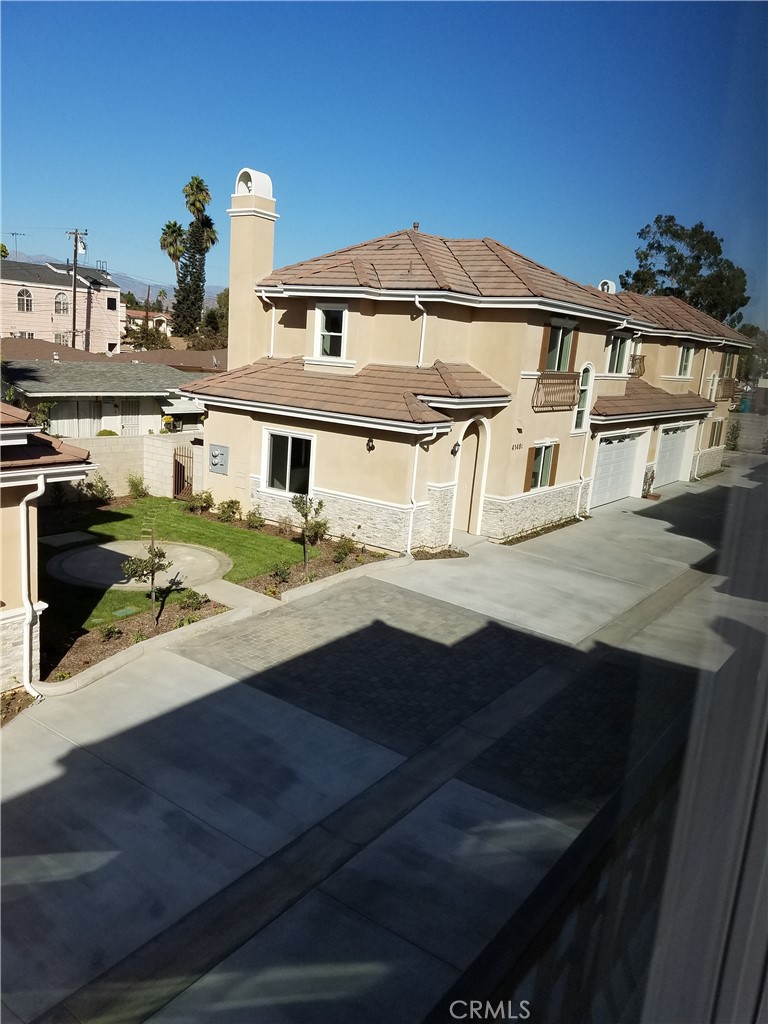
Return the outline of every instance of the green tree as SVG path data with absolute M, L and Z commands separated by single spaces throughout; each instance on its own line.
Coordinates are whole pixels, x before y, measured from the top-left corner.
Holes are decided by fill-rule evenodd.
M 198 176 L 193 176 L 190 180 L 184 187 L 182 191 L 185 198 L 185 203 L 188 210 L 192 215 L 195 220 L 200 220 L 205 214 L 206 208 L 210 203 L 212 198 L 207 186 L 203 179 Z
M 180 262 L 185 250 L 187 239 L 186 232 L 182 225 L 175 221 L 169 221 L 164 225 L 160 238 L 160 247 L 162 251 L 166 252 L 174 265 L 178 281 Z
M 127 579 L 134 579 L 139 582 L 149 582 L 150 584 L 153 617 L 155 616 L 156 596 L 156 576 L 171 567 L 173 563 L 166 556 L 166 552 L 156 545 L 153 531 L 146 558 L 133 557 L 125 560 L 122 564 L 122 569 Z M 159 613 L 155 621 L 156 625 L 160 616 Z
M 9 257 L 9 251 L 7 247 L 4 243 L 0 243 L 0 258 L 5 259 Z
M 149 351 L 160 349 L 170 349 L 171 345 L 165 334 L 153 326 L 148 325 L 145 321 L 141 321 L 138 326 L 127 331 L 124 338 L 124 343 L 138 349 Z
M 751 350 L 740 355 L 738 363 L 737 376 L 739 380 L 748 381 L 755 381 L 768 375 L 768 332 L 751 323 L 744 323 L 739 326 L 738 331 L 753 342 L 753 346 Z
M 168 297 L 167 292 L 163 289 L 159 289 L 157 296 L 157 301 L 159 304 L 159 311 L 164 312 L 166 307 L 165 305 L 167 301 Z
M 319 518 L 324 506 L 323 500 L 315 500 L 304 494 L 295 494 L 291 500 L 291 504 L 302 519 L 302 535 L 304 570 L 305 579 L 308 575 L 308 569 L 309 547 L 323 538 L 328 526 L 328 521 Z
M 222 337 L 223 344 L 226 345 L 228 333 L 229 299 L 229 288 L 227 287 L 217 294 L 216 299 L 216 306 L 219 322 L 219 332 Z
M 125 303 L 128 309 L 136 309 L 141 308 L 141 304 L 132 291 L 121 291 L 121 301 Z
M 741 322 L 743 315 L 737 311 L 750 301 L 746 291 L 747 282 L 745 271 L 723 256 L 722 241 L 700 221 L 689 228 L 679 224 L 672 215 L 658 215 L 652 224 L 648 224 L 638 232 L 638 238 L 646 244 L 635 251 L 638 267 L 619 276 L 622 288 L 643 294 L 670 295 L 681 298 L 694 307 L 733 327 Z
M 203 227 L 199 220 L 193 220 L 189 229 L 186 248 L 180 263 L 178 286 L 176 290 L 174 308 L 174 331 L 177 336 L 190 337 L 199 331 L 205 294 L 205 248 Z

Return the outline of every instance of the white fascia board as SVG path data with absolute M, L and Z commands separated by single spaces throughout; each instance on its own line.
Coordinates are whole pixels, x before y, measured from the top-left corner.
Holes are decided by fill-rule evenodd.
M 590 413 L 590 422 L 597 424 L 607 424 L 639 421 L 669 419 L 681 416 L 681 410 L 671 410 L 666 412 L 646 413 L 637 413 L 629 415 L 619 416 L 601 416 Z M 705 417 L 711 415 L 713 409 L 697 409 L 685 410 L 685 415 L 695 417 Z
M 160 391 L 143 392 L 129 391 L 117 391 L 110 389 L 106 389 L 101 392 L 95 392 L 91 390 L 82 392 L 68 391 L 62 392 L 50 391 L 25 391 L 17 385 L 18 389 L 29 399 L 47 398 L 98 399 L 117 397 L 115 398 L 168 397 L 170 389 L 164 389 Z
M 512 401 L 513 396 L 488 398 L 460 398 L 454 397 L 440 398 L 418 394 L 415 398 L 432 408 L 466 409 L 485 408 L 504 408 Z
M 267 286 L 258 286 L 255 290 L 273 298 L 307 297 L 311 298 L 356 299 L 364 298 L 380 301 L 404 301 L 413 302 L 416 296 L 420 302 L 438 302 L 485 308 L 530 309 L 561 314 L 569 314 L 586 319 L 601 320 L 643 330 L 651 326 L 650 322 L 618 312 L 613 313 L 578 304 L 543 298 L 527 297 L 490 297 L 440 291 L 410 290 L 338 287 L 318 286 Z
M 67 482 L 85 479 L 88 473 L 99 468 L 99 464 L 88 462 L 79 467 L 63 464 L 61 466 L 33 467 L 21 470 L 0 470 L 0 487 L 16 486 L 26 483 L 30 483 L 42 475 L 45 479 L 46 485 L 52 482 Z
M 182 391 L 184 397 L 194 397 L 206 407 L 210 406 L 249 412 L 342 425 L 362 427 L 420 436 L 432 434 L 436 429 L 438 433 L 449 433 L 454 422 L 418 424 L 405 421 L 388 420 L 380 418 L 329 413 L 299 407 L 279 406 L 266 403 L 260 403 L 206 396 Z
M 40 426 L 20 426 L 18 427 L 9 427 L 0 429 L 0 446 L 15 445 L 28 440 L 30 436 L 40 432 Z
M 655 337 L 668 337 L 677 340 L 688 340 L 718 347 L 725 345 L 730 345 L 741 348 L 746 348 L 751 349 L 753 346 L 747 341 L 741 342 L 734 339 L 717 336 L 707 335 L 695 332 L 685 331 L 674 331 L 666 329 L 656 328 L 651 329 L 644 329 L 642 333 L 645 335 Z

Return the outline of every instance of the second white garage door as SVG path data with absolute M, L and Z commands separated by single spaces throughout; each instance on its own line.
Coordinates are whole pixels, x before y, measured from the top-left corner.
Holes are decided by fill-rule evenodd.
M 686 451 L 686 445 L 689 427 L 678 427 L 663 430 L 659 444 L 654 485 L 658 487 L 685 478 L 689 475 L 683 471 L 683 461 Z
M 590 506 L 595 507 L 629 496 L 631 491 L 641 435 L 637 434 L 628 436 L 605 438 L 600 441 L 597 457 Z

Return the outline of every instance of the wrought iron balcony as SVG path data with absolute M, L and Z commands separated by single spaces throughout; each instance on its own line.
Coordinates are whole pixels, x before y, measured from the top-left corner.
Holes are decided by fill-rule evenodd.
M 642 354 L 633 354 L 630 356 L 629 371 L 629 375 L 637 377 L 643 377 L 645 372 L 645 356 Z
M 718 381 L 715 398 L 716 401 L 730 401 L 734 398 L 735 392 L 735 378 L 723 378 Z
M 572 410 L 577 404 L 579 397 L 579 391 L 580 373 L 570 372 L 542 371 L 537 381 L 532 400 L 532 408 L 536 411 L 561 411 Z

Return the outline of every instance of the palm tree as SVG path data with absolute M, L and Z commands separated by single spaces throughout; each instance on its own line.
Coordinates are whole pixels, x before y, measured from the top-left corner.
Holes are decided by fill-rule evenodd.
M 165 311 L 165 303 L 168 297 L 167 293 L 164 289 L 160 289 L 157 294 L 157 298 L 160 302 L 161 308 L 161 312 Z
M 206 253 L 218 242 L 218 235 L 211 217 L 205 212 L 199 219 L 203 229 L 203 234 L 205 251 Z
M 185 187 L 184 185 L 183 191 L 187 208 L 194 218 L 199 220 L 204 216 L 207 205 L 211 202 L 211 195 L 203 179 L 198 176 L 193 176 Z
M 186 248 L 186 232 L 180 223 L 173 221 L 168 221 L 163 228 L 160 238 L 160 247 L 162 251 L 166 252 L 173 263 L 176 271 L 177 281 L 179 273 L 179 262 Z

